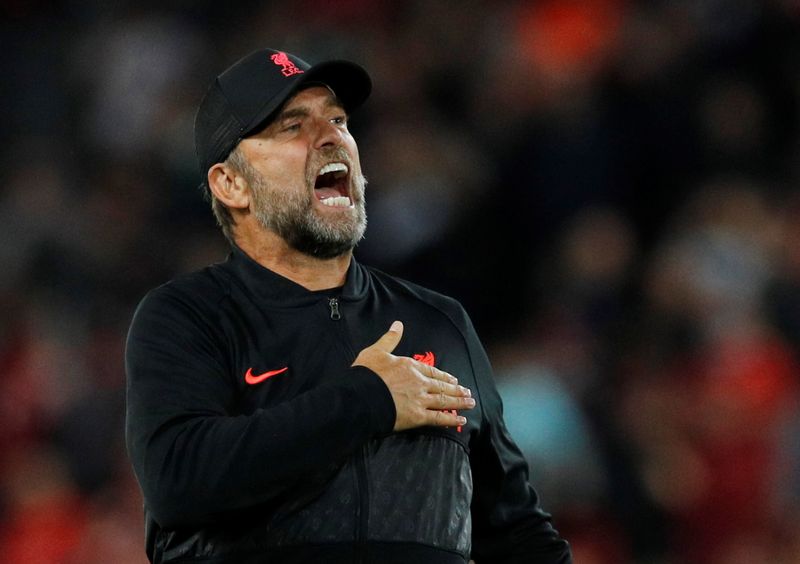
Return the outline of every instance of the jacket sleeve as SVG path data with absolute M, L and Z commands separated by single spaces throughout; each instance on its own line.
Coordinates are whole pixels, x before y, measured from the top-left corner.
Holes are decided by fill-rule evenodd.
M 126 417 L 126 444 L 149 511 L 159 525 L 166 528 L 201 525 L 218 519 L 227 512 L 271 501 L 297 483 L 331 471 L 373 435 L 392 431 L 396 410 L 389 391 L 378 376 L 364 367 L 351 368 L 330 378 L 332 383 L 309 391 L 275 407 L 258 410 L 250 415 L 229 415 L 235 391 L 228 369 L 228 354 L 213 321 L 204 318 L 177 293 L 161 288 L 148 294 L 137 309 L 128 336 L 126 351 L 127 394 Z
M 477 564 L 491 563 L 514 564 L 571 564 L 572 560 L 569 545 L 552 526 L 550 515 L 541 509 L 536 492 L 529 483 L 527 463 L 508 432 L 504 423 L 502 402 L 495 385 L 489 360 L 469 320 L 464 313 L 467 330 L 466 335 L 470 356 L 474 367 L 479 396 L 483 412 L 483 423 L 477 438 L 471 446 L 470 456 L 473 475 L 474 493 L 472 506 L 473 526 L 473 558 Z

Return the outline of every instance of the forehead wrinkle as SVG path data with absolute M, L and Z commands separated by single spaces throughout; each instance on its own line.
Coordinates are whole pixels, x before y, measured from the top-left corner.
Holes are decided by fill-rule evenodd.
M 276 122 L 282 121 L 288 119 L 299 117 L 305 117 L 310 115 L 310 109 L 304 106 L 299 106 L 301 107 L 297 107 L 282 111 L 275 119 Z
M 326 100 L 326 108 L 335 107 L 339 108 L 344 109 L 344 105 L 337 95 L 328 87 L 329 93 Z
M 326 89 L 327 93 L 325 97 L 324 107 L 327 109 L 333 107 L 344 109 L 344 105 L 332 89 L 326 85 L 322 84 L 316 84 L 314 85 L 310 85 L 302 90 L 286 103 L 283 111 L 279 112 L 278 119 L 282 119 L 284 115 L 289 114 L 289 117 L 296 117 L 296 115 L 309 115 L 311 112 L 311 108 L 307 105 L 303 105 L 288 109 L 285 108 L 291 105 L 294 100 L 294 98 L 302 92 L 314 87 L 321 87 Z M 302 112 L 302 114 L 295 114 L 296 109 Z

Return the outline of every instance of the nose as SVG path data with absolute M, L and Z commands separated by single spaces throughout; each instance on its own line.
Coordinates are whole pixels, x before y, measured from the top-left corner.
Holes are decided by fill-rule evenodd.
M 333 123 L 328 119 L 320 117 L 316 121 L 314 147 L 318 149 L 328 146 L 342 146 L 343 134 L 341 127 Z

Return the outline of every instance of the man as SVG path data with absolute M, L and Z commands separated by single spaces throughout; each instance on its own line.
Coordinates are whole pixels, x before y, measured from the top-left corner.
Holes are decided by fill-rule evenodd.
M 215 215 L 234 249 L 229 259 L 150 291 L 136 311 L 127 342 L 127 444 L 145 500 L 147 554 L 152 562 L 256 563 L 321 562 L 429 563 L 502 562 L 569 563 L 569 550 L 539 506 L 520 453 L 506 432 L 489 362 L 463 309 L 453 300 L 357 264 L 351 254 L 365 229 L 364 186 L 356 144 L 347 127 L 347 114 L 366 100 L 372 85 L 364 69 L 350 62 L 334 61 L 311 66 L 291 54 L 265 49 L 243 58 L 218 77 L 200 105 L 194 127 L 197 153 Z

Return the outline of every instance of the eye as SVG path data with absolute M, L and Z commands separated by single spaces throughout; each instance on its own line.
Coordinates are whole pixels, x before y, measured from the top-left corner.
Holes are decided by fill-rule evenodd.
M 301 123 L 299 122 L 291 122 L 287 124 L 280 130 L 283 132 L 292 132 L 297 131 L 301 128 Z
M 330 119 L 331 123 L 335 124 L 336 125 L 347 125 L 347 116 L 345 115 L 339 115 L 341 116 L 336 116 Z

